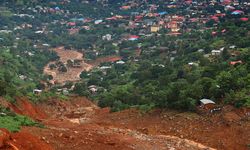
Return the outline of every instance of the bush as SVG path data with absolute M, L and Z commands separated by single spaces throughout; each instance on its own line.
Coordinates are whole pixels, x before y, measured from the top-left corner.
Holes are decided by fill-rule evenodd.
M 16 114 L 10 111 L 6 108 L 0 107 L 0 113 L 1 111 L 0 120 L 0 128 L 5 128 L 13 132 L 15 132 L 19 131 L 21 126 L 33 126 L 37 125 L 38 126 L 42 126 L 38 123 L 37 123 L 31 119 L 25 116 L 20 115 L 16 115 Z

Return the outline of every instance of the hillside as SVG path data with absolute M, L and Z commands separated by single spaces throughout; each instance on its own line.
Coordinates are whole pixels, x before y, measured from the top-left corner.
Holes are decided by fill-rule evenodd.
M 250 2 L 246 0 L 156 0 L 12 0 L 0 0 L 0 149 L 30 150 L 37 149 L 59 150 L 64 149 L 155 149 L 184 150 L 195 149 L 244 150 L 250 147 L 249 135 L 250 97 Z
M 23 127 L 20 133 L 11 134 L 11 140 L 5 141 L 5 144 L 11 143 L 19 149 L 31 149 L 35 147 L 39 150 L 45 147 L 38 147 L 45 144 L 48 149 L 73 149 L 77 150 L 84 149 L 134 149 L 157 149 L 161 150 L 170 149 L 190 149 L 194 150 L 209 149 L 232 149 L 244 150 L 249 139 L 249 119 L 247 121 L 246 110 L 240 110 L 229 108 L 224 113 L 211 116 L 201 116 L 194 113 L 185 113 L 168 110 L 162 111 L 156 110 L 146 114 L 142 114 L 137 110 L 133 109 L 115 113 L 109 113 L 108 109 L 101 109 L 85 98 L 73 97 L 68 101 L 62 101 L 55 99 L 50 100 L 45 103 L 41 103 L 32 107 L 28 106 L 28 102 L 24 99 L 16 106 L 20 109 L 25 109 L 23 113 L 35 119 L 40 119 L 47 128 L 29 127 Z M 30 145 L 26 140 L 33 141 L 38 140 Z M 39 113 L 34 114 L 33 112 L 39 110 Z M 54 148 L 49 148 L 48 144 L 52 146 Z M 42 114 L 47 114 L 45 118 Z M 9 147 L 1 147 L 5 149 Z M 237 134 L 239 133 L 246 133 L 244 134 Z

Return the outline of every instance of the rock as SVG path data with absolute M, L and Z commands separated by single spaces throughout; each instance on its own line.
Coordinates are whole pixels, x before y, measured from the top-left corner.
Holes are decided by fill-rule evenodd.
M 63 135 L 63 133 L 61 133 L 57 136 L 62 137 Z
M 75 138 L 72 136 L 70 136 L 69 139 L 72 140 Z
M 45 141 L 47 139 L 44 137 L 40 138 Z

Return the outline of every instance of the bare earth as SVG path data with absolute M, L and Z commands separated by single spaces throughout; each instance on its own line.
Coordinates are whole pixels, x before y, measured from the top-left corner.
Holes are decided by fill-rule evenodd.
M 37 105 L 32 105 L 24 99 L 19 100 L 15 107 L 10 106 L 11 109 L 22 114 L 28 115 L 37 120 L 41 120 L 47 128 L 29 127 L 23 127 L 20 133 L 15 133 L 8 142 L 21 150 L 52 150 L 52 149 L 59 150 L 124 150 L 211 150 L 215 149 L 224 150 L 247 150 L 247 146 L 250 142 L 250 138 L 249 109 L 236 109 L 228 107 L 223 112 L 209 116 L 203 116 L 193 113 L 183 113 L 169 110 L 165 111 L 155 110 L 151 112 L 144 114 L 134 109 L 127 110 L 115 113 L 110 113 L 108 108 L 101 109 L 85 98 L 77 97 L 72 97 L 69 101 L 49 100 L 48 102 Z M 3 149 L 11 149 L 7 144 Z
M 44 68 L 44 74 L 51 75 L 52 75 L 54 80 L 58 83 L 64 83 L 67 81 L 73 81 L 71 82 L 79 81 L 80 79 L 80 77 L 79 77 L 82 71 L 86 70 L 87 71 L 91 70 L 93 66 L 89 64 L 88 64 L 83 61 L 83 63 L 81 63 L 81 67 L 79 68 L 68 68 L 68 71 L 65 73 L 60 73 L 57 69 L 51 70 L 50 71 L 49 65 L 56 62 L 51 62 L 47 64 Z M 83 60 L 83 54 L 79 52 L 72 50 L 66 50 L 62 47 L 59 47 L 52 50 L 58 53 L 56 54 L 60 57 L 60 61 L 61 61 L 66 64 L 67 60 L 72 59 L 74 60 L 75 59 Z

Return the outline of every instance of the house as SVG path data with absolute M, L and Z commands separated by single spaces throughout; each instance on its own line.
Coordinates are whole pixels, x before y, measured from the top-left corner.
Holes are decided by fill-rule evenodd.
M 240 60 L 238 61 L 232 61 L 231 60 L 230 65 L 242 64 L 243 62 Z
M 37 34 L 41 34 L 45 31 L 38 31 L 34 32 Z
M 215 104 L 217 104 L 215 102 L 209 99 L 201 99 L 200 102 L 200 108 L 202 108 L 206 110 L 210 110 L 214 108 L 215 108 Z
M 203 53 L 204 51 L 204 49 L 199 49 L 198 52 Z
M 111 69 L 113 67 L 109 66 L 103 66 L 99 68 L 102 70 Z
M 38 95 L 40 95 L 42 92 L 42 90 L 36 89 L 34 89 L 33 92 L 33 94 Z
M 152 33 L 158 32 L 160 30 L 160 26 L 154 25 L 153 27 L 152 25 L 150 29 Z
M 237 47 L 234 45 L 229 46 L 230 49 L 235 49 Z
M 244 12 L 240 10 L 236 10 L 231 13 L 233 15 L 239 15 L 244 14 Z
M 89 91 L 93 94 L 97 92 L 98 91 L 98 87 L 96 85 L 92 85 L 88 87 Z
M 240 20 L 245 22 L 249 20 L 249 18 L 243 17 L 244 18 L 240 18 Z
M 121 60 L 119 61 L 117 61 L 116 64 L 125 64 L 125 62 Z
M 104 21 L 102 20 L 95 20 L 94 24 L 97 24 L 95 25 L 102 23 Z
M 189 62 L 188 65 L 191 66 L 199 66 L 199 64 L 195 62 Z
M 134 35 L 130 35 L 132 36 L 129 36 L 128 40 L 130 41 L 134 41 L 139 39 L 139 36 Z
M 103 36 L 102 35 L 102 40 L 106 40 L 109 41 L 112 39 L 112 35 L 111 34 L 107 34 Z
M 71 26 L 76 26 L 76 22 L 70 22 L 66 25 Z
M 19 75 L 19 77 L 22 81 L 23 80 L 27 79 L 27 76 L 23 75 Z
M 212 50 L 211 53 L 213 56 L 219 56 L 220 55 L 222 51 L 220 50 Z
M 131 6 L 123 6 L 119 8 L 122 10 L 126 10 L 131 9 Z
M 168 23 L 167 27 L 171 29 L 171 32 L 178 32 L 180 29 L 177 22 L 175 21 L 170 22 Z

